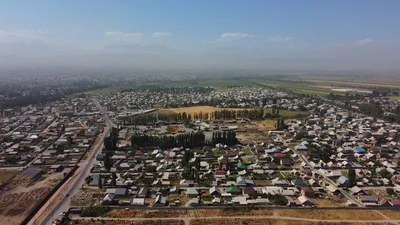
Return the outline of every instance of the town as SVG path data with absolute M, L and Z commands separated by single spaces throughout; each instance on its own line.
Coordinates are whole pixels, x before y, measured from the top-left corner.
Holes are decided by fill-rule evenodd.
M 158 88 L 129 90 L 125 89 L 118 93 L 103 93 L 95 95 L 74 95 L 44 104 L 2 109 L 1 126 L 1 164 L 0 218 L 8 224 L 62 224 L 101 216 L 115 218 L 124 211 L 126 215 L 139 211 L 179 209 L 186 210 L 219 209 L 245 209 L 304 208 L 319 209 L 374 208 L 397 209 L 400 205 L 400 147 L 399 136 L 400 126 L 395 119 L 388 121 L 388 115 L 396 115 L 399 102 L 383 96 L 375 96 L 371 93 L 351 93 L 327 96 L 301 95 L 285 90 L 262 86 L 236 86 L 227 87 Z M 378 101 L 382 107 L 380 114 L 367 115 L 362 109 Z

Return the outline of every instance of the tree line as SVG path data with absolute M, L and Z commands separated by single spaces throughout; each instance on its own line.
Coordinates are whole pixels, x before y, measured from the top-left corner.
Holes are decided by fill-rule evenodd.
M 151 147 L 170 148 L 179 146 L 188 147 L 194 147 L 201 146 L 205 145 L 205 137 L 204 133 L 200 132 L 192 132 L 190 133 L 181 134 L 173 135 L 151 135 L 136 133 L 132 135 L 131 139 L 131 143 L 134 149 L 135 148 Z

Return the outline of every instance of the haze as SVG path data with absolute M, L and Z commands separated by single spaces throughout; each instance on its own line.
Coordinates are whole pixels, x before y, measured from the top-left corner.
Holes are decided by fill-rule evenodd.
M 359 71 L 395 73 L 400 70 L 400 50 L 398 41 L 400 37 L 398 26 L 400 16 L 398 12 L 400 1 L 226 1 L 123 1 L 15 1 L 0 2 L 0 65 L 1 69 L 32 68 L 56 68 L 61 67 L 76 68 L 173 69 L 264 69 L 287 70 L 328 71 Z

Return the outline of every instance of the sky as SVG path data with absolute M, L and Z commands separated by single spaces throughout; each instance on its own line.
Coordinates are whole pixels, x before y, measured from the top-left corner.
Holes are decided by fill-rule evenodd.
M 159 68 L 189 68 L 272 69 L 345 71 L 350 70 L 388 72 L 400 72 L 400 12 L 400 1 L 396 0 L 377 1 L 373 0 L 279 0 L 275 1 L 263 0 L 130 0 L 126 1 L 118 0 L 109 1 L 97 0 L 37 0 L 33 1 L 11 0 L 0 0 L 0 67 L 44 67 L 49 66 L 94 67 Z

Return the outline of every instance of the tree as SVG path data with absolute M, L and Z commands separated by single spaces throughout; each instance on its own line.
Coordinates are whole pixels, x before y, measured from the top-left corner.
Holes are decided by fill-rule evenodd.
M 386 169 L 382 169 L 380 172 L 380 174 L 382 177 L 390 180 L 392 176 L 392 174 Z
M 386 191 L 386 193 L 390 196 L 394 195 L 395 193 L 394 189 L 392 188 L 387 188 Z
M 111 171 L 110 170 L 112 166 L 111 152 L 106 152 L 103 158 L 103 160 L 104 166 L 107 171 Z
M 349 169 L 348 172 L 348 187 L 352 187 L 357 185 L 356 174 L 354 169 Z
M 71 135 L 68 135 L 70 136 L 66 136 L 68 137 L 66 138 L 69 145 L 72 145 L 73 143 L 73 139 Z
M 18 156 L 6 156 L 5 159 L 6 164 L 14 164 L 18 162 L 19 158 Z
M 117 185 L 116 184 L 117 177 L 116 172 L 112 172 L 111 177 L 111 185 L 113 186 Z
M 102 178 L 101 174 L 100 174 L 98 182 L 98 188 L 101 189 L 102 189 L 103 184 L 102 183 Z

